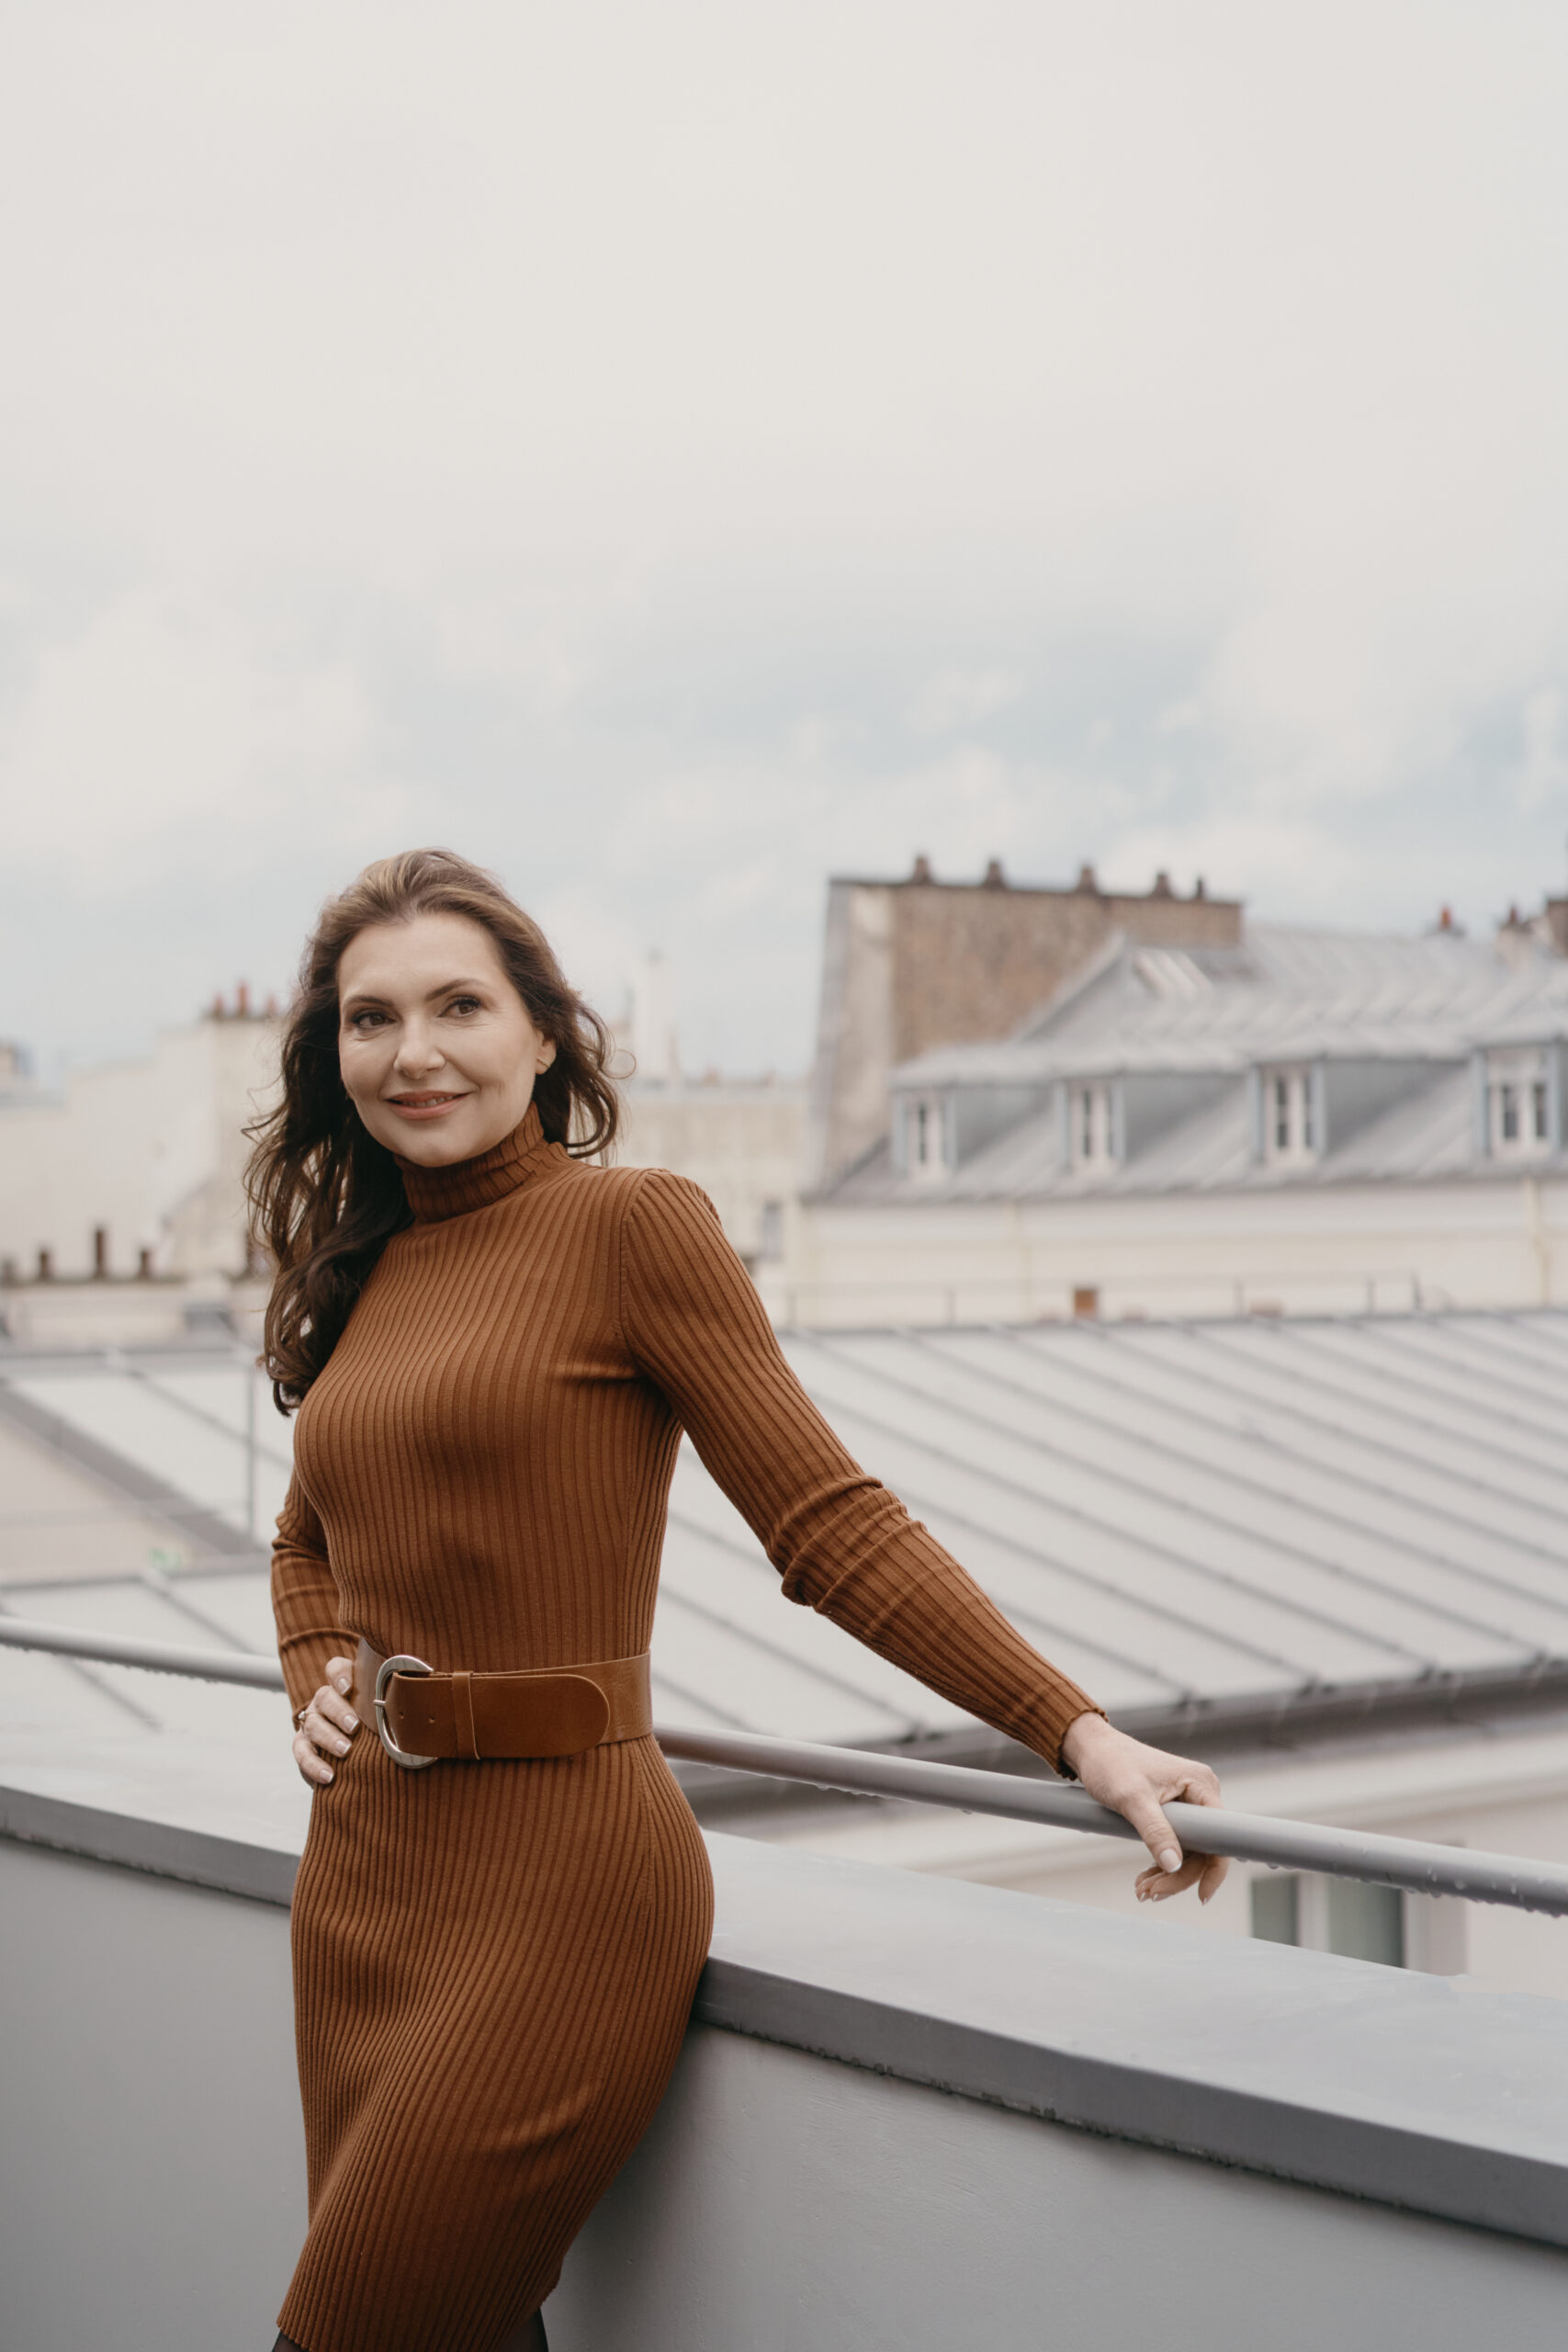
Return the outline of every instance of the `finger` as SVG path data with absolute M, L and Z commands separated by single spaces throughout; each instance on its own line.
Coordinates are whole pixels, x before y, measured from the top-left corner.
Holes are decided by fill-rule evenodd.
M 317 1690 L 309 1706 L 325 1721 L 334 1724 L 351 1737 L 358 1727 L 358 1718 L 351 1703 L 328 1684 Z
M 320 1706 L 313 1703 L 307 1712 L 301 1728 L 302 1735 L 317 1749 L 330 1756 L 341 1757 L 347 1754 L 351 1736 L 344 1734 L 332 1718 L 324 1715 Z
M 1141 1871 L 1135 1884 L 1139 1901 L 1160 1902 L 1199 1883 L 1205 1857 L 1190 1855 L 1183 1861 L 1179 1869 L 1172 1874 L 1157 1867 Z
M 302 1732 L 296 1736 L 293 1745 L 293 1753 L 297 1766 L 303 1779 L 312 1786 L 329 1784 L 334 1777 L 332 1768 L 325 1758 L 318 1754 L 306 1735 Z
M 1161 1901 L 1194 1886 L 1198 1886 L 1201 1900 L 1206 1902 L 1210 1895 L 1203 1891 L 1207 1883 L 1210 1894 L 1223 1882 L 1228 1865 L 1224 1859 L 1189 1851 L 1179 1872 L 1168 1873 L 1157 1869 L 1145 1870 L 1134 1883 L 1139 1901 Z
M 354 1661 L 337 1655 L 328 1659 L 325 1669 L 328 1683 L 341 1694 L 347 1695 L 351 1689 L 354 1673 Z
M 1200 1901 L 1206 1905 L 1219 1890 L 1228 1873 L 1229 1864 L 1228 1858 L 1213 1856 L 1205 1858 L 1203 1870 L 1199 1883 Z
M 1179 1872 L 1182 1863 L 1182 1852 L 1179 1839 L 1160 1807 L 1145 1787 L 1114 1803 L 1115 1807 L 1140 1835 L 1159 1871 L 1173 1875 Z

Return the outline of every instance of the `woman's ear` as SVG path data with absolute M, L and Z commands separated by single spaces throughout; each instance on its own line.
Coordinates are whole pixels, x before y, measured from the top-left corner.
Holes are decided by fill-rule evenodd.
M 553 1038 L 546 1037 L 541 1040 L 536 1061 L 536 1075 L 541 1075 L 552 1066 L 557 1057 L 557 1044 Z

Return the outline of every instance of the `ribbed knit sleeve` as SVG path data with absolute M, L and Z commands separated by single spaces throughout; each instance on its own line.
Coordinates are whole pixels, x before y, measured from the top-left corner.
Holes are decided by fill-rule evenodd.
M 354 1654 L 357 1640 L 339 1625 L 339 1597 L 328 1559 L 326 1539 L 318 1516 L 296 1475 L 291 1480 L 278 1521 L 272 1560 L 272 1597 L 280 1658 L 292 1710 L 305 1705 L 323 1681 L 328 1657 Z
M 629 1196 L 621 1236 L 620 1303 L 623 1334 L 633 1358 L 669 1399 L 714 1477 L 749 1522 L 784 1581 L 786 1597 L 812 1608 L 957 1705 L 1022 1742 L 1055 1766 L 1066 1729 L 1097 1703 L 1034 1651 L 964 1570 L 886 1488 L 859 1467 L 807 1397 L 787 1363 L 751 1283 L 705 1194 L 690 1182 L 658 1170 L 640 1172 Z

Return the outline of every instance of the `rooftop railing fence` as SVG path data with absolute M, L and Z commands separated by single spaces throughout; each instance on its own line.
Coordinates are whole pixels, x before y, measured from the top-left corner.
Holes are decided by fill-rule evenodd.
M 1185 1804 L 1164 1808 L 1177 1835 L 1191 1849 L 1277 1868 L 1365 1881 L 1433 1896 L 1452 1896 L 1558 1916 L 1568 1916 L 1568 1866 Z M 669 1758 L 844 1793 L 928 1804 L 1139 1842 L 1130 1825 L 1076 1786 L 917 1758 L 731 1732 L 714 1733 L 656 1724 L 655 1736 Z M 269 1657 L 186 1648 L 11 1617 L 0 1617 L 0 1645 L 282 1693 L 285 1685 L 277 1662 Z

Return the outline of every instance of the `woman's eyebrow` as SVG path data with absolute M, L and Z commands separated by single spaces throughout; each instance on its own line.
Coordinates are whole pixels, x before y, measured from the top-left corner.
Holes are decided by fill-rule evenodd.
M 427 992 L 426 1001 L 433 1001 L 440 998 L 458 992 L 483 993 L 485 985 L 482 981 L 460 978 L 444 982 Z
M 385 1007 L 391 1004 L 392 999 L 377 990 L 362 987 L 348 990 L 341 1000 L 341 1010 L 345 1013 L 351 1009 L 361 1009 L 371 1006 Z M 459 978 L 439 983 L 426 991 L 423 1001 L 433 1002 L 450 995 L 461 992 L 482 994 L 486 986 L 482 981 Z

